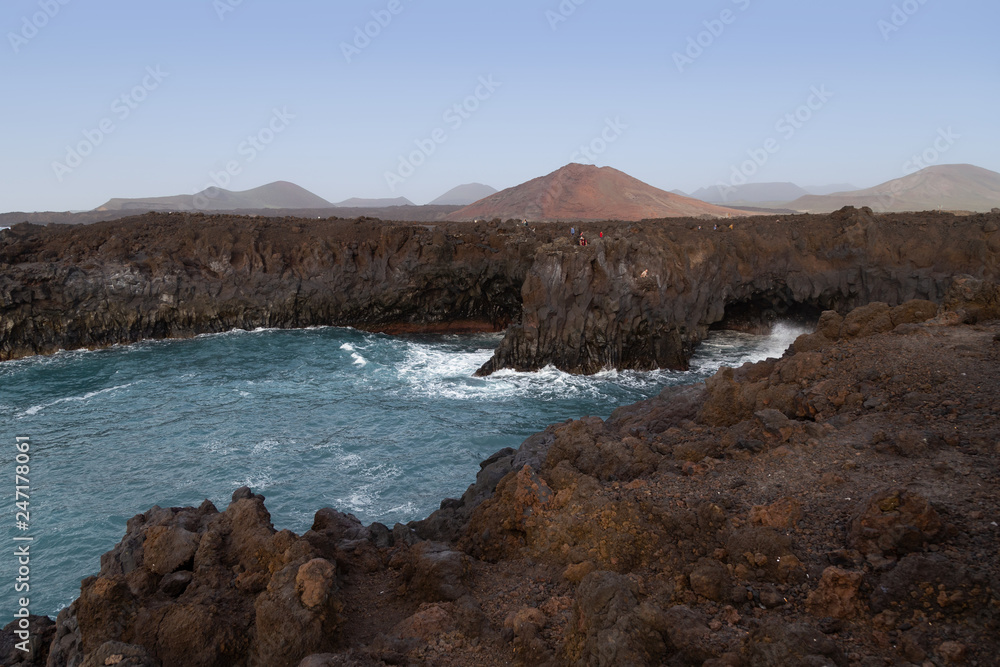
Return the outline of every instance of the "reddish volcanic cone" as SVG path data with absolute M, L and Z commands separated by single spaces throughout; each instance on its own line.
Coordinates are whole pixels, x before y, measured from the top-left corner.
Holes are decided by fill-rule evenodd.
M 613 168 L 576 164 L 571 164 L 550 174 L 497 193 L 452 213 L 447 219 L 455 221 L 496 218 L 509 219 L 582 221 L 587 220 L 615 220 L 632 221 L 657 218 L 711 216 L 717 217 L 746 216 L 746 212 L 714 205 L 661 190 L 651 186 Z

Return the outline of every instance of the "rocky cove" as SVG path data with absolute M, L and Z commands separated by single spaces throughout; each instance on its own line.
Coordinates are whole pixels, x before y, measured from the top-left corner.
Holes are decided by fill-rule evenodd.
M 472 487 L 425 520 L 390 528 L 321 508 L 305 535 L 274 530 L 262 496 L 238 489 L 228 507 L 155 508 L 130 520 L 127 533 L 56 621 L 35 617 L 36 651 L 19 664 L 9 626 L 0 642 L 3 664 L 98 665 L 662 664 L 761 665 L 991 664 L 998 629 L 997 486 L 1000 292 L 997 288 L 997 215 L 957 218 L 947 214 L 881 216 L 849 208 L 834 215 L 741 221 L 719 232 L 698 221 L 584 224 L 591 246 L 575 247 L 562 227 L 526 229 L 513 223 L 417 227 L 377 222 L 203 218 L 163 215 L 68 229 L 17 226 L 2 236 L 3 358 L 243 327 L 343 324 L 378 330 L 507 329 L 499 350 L 481 372 L 554 366 L 576 372 L 615 368 L 681 367 L 710 326 L 740 326 L 785 315 L 821 315 L 816 333 L 799 339 L 785 358 L 721 371 L 705 384 L 668 389 L 655 399 L 617 410 L 607 421 L 590 418 L 558 424 L 486 460 Z

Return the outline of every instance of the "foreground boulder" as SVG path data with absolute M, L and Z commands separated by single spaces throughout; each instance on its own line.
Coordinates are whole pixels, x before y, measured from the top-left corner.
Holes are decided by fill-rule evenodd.
M 331 647 L 336 639 L 341 609 L 337 595 L 337 568 L 308 542 L 287 531 L 275 532 L 261 497 L 241 488 L 223 513 L 206 501 L 199 509 L 154 509 L 129 521 L 127 535 L 115 549 L 102 557 L 101 573 L 83 581 L 80 598 L 59 616 L 55 655 L 70 665 L 77 655 L 123 655 L 145 664 L 206 666 L 224 664 L 295 665 L 304 657 Z M 141 646 L 143 654 L 106 648 L 111 643 Z

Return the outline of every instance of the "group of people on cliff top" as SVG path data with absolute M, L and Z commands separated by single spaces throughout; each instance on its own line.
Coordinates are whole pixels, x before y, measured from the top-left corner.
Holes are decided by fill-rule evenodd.
M 588 242 L 584 235 L 581 229 L 579 236 L 579 246 L 587 246 Z M 571 237 L 576 237 L 576 231 L 575 227 L 571 227 Z M 603 230 L 599 234 L 599 238 L 603 238 Z

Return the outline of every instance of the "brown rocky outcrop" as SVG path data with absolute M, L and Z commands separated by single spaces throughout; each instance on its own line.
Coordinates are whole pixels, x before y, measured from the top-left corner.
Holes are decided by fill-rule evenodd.
M 942 532 L 942 520 L 926 498 L 903 489 L 894 489 L 874 494 L 867 502 L 865 507 L 852 523 L 852 534 L 855 547 L 864 554 L 903 554 L 922 549 L 924 544 L 934 540 Z
M 806 606 L 810 613 L 821 618 L 826 617 L 842 619 L 852 618 L 858 614 L 860 601 L 859 590 L 863 577 L 861 573 L 848 571 L 832 566 L 825 569 L 817 589 L 809 594 L 806 601 Z
M 134 655 L 139 661 L 138 653 L 108 648 L 109 644 L 142 646 L 145 664 L 217 665 L 221 664 L 294 665 L 305 656 L 333 646 L 341 618 L 335 553 L 320 554 L 307 540 L 273 528 L 261 497 L 241 488 L 223 513 L 206 501 L 200 508 L 172 509 L 155 508 L 130 520 L 124 540 L 103 558 L 100 573 L 83 581 L 80 598 L 59 616 L 56 643 L 60 660 L 72 664 L 75 655 Z

